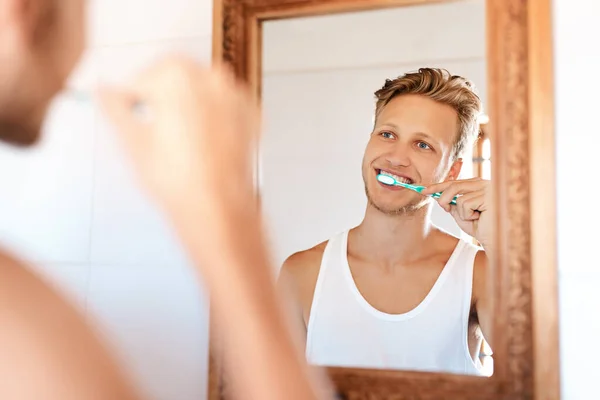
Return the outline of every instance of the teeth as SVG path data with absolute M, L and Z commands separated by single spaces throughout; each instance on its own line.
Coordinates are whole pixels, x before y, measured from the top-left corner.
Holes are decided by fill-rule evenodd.
M 409 184 L 413 181 L 407 178 L 401 177 L 398 176 L 382 170 L 380 170 L 380 174 L 387 176 L 393 177 L 396 181 Z

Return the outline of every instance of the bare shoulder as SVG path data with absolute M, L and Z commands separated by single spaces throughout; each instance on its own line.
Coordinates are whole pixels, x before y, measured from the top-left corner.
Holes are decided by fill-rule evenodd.
M 493 301 L 492 278 L 487 254 L 483 250 L 479 250 L 475 257 L 473 275 L 473 281 L 472 300 L 477 314 L 480 327 L 487 342 L 493 346 L 492 328 L 494 318 Z
M 27 263 L 11 254 L 0 249 L 0 297 L 10 300 L 17 303 L 20 299 L 27 300 L 27 305 L 31 307 L 49 307 L 59 301 L 63 302 L 62 297 L 57 292 L 51 283 L 48 282 Z M 12 307 L 16 306 L 13 303 Z
M 306 250 L 295 253 L 286 259 L 281 268 L 279 279 L 279 286 L 287 292 L 291 292 L 295 300 L 301 306 L 305 323 L 307 323 L 314 293 L 314 291 L 318 277 L 322 259 L 327 243 L 327 241 Z
M 24 264 L 8 253 L 0 249 L 0 269 L 3 273 L 4 272 L 8 269 L 23 266 Z
M 4 322 L 21 323 L 31 326 L 41 324 L 42 320 L 35 317 L 52 310 L 53 315 L 71 312 L 69 305 L 65 303 L 55 289 L 38 275 L 23 261 L 7 253 L 0 250 L 0 317 Z M 45 323 L 50 322 L 51 318 L 45 318 Z
M 6 252 L 1 249 L 0 250 L 0 270 L 4 273 L 7 269 L 12 268 L 13 268 L 19 265 L 19 262 L 12 256 Z
M 310 275 L 312 275 L 319 270 L 321 261 L 327 242 L 323 242 L 309 249 L 295 253 L 288 257 L 283 264 L 281 270 L 281 277 L 285 276 L 296 281 L 301 280 Z
M 24 262 L 6 252 L 5 252 L 0 249 L 0 296 L 15 296 L 25 292 L 22 290 L 38 286 L 43 286 L 43 284 L 39 278 L 34 274 L 30 270 Z
M 453 235 L 439 228 L 435 227 L 435 231 L 434 242 L 433 247 L 437 249 L 441 255 L 447 256 L 447 255 L 452 253 L 458 244 L 460 239 Z
M 0 375 L 7 378 L 0 387 L 0 398 L 44 398 L 50 400 L 74 400 L 91 397 L 130 400 L 140 398 L 121 373 L 116 363 L 81 316 L 58 293 L 23 262 L 0 250 L 0 323 L 5 329 L 0 329 L 0 343 L 3 350 L 3 362 L 0 366 Z M 40 385 L 25 385 L 26 381 L 45 383 Z

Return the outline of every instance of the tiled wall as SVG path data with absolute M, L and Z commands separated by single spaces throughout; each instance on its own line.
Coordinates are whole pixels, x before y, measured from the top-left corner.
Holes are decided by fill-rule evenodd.
M 0 147 L 0 242 L 28 257 L 37 268 L 64 289 L 81 308 L 96 318 L 138 381 L 152 399 L 178 400 L 203 399 L 206 385 L 207 329 L 206 302 L 165 221 L 137 187 L 108 127 L 95 108 L 61 98 L 54 106 L 47 124 L 45 142 L 27 153 Z M 600 70 L 600 54 L 592 39 L 600 30 L 596 20 L 600 10 L 596 0 L 554 0 L 557 126 L 559 263 L 560 269 L 561 363 L 563 399 L 574 400 L 594 398 L 600 373 L 600 352 L 597 341 L 600 336 L 600 262 L 596 253 L 600 215 L 594 202 L 600 195 L 595 183 L 597 166 L 593 163 L 600 147 L 600 131 L 595 117 L 600 86 L 596 71 Z M 210 0 L 90 0 L 91 28 L 90 49 L 73 84 L 77 86 L 91 85 L 99 79 L 119 80 L 152 57 L 170 50 L 186 51 L 203 61 L 210 59 L 211 5 Z
M 138 186 L 121 152 L 114 132 L 94 105 L 63 96 L 55 102 L 45 129 L 45 139 L 38 148 L 26 153 L 0 147 L 0 240 L 31 260 L 35 267 L 66 291 L 84 312 L 95 319 L 137 381 L 151 399 L 170 400 L 204 399 L 207 381 L 207 302 L 198 286 L 198 281 L 164 218 Z M 152 59 L 170 51 L 184 52 L 207 64 L 211 60 L 212 1 L 208 0 L 94 0 L 89 2 L 90 33 L 88 50 L 70 85 L 86 89 L 101 83 L 121 82 Z

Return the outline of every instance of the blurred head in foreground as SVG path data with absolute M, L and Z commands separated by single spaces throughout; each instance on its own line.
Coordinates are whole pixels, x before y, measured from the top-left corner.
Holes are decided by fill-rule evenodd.
M 40 136 L 40 131 L 48 106 L 53 98 L 62 88 L 83 51 L 85 41 L 84 16 L 85 5 L 83 0 L 0 0 L 0 140 L 23 146 L 34 144 Z

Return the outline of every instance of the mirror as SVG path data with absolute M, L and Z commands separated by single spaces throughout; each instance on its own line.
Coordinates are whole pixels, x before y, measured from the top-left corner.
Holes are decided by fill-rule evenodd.
M 492 318 L 492 278 L 480 235 L 486 236 L 495 218 L 485 195 L 491 193 L 491 145 L 485 128 L 488 85 L 486 55 L 486 5 L 484 0 L 458 1 L 265 21 L 262 25 L 262 52 L 261 89 L 265 126 L 258 159 L 258 186 L 271 244 L 280 284 L 293 299 L 294 309 L 305 333 L 307 361 L 322 366 L 407 370 L 488 376 L 494 372 L 491 343 Z M 380 182 L 391 177 L 402 183 L 425 186 L 449 181 L 448 193 L 458 187 L 459 204 L 446 211 L 433 199 L 406 188 Z
M 462 35 L 453 36 L 452 21 L 460 20 L 462 25 L 476 24 L 478 20 L 459 13 L 442 14 L 431 11 L 430 19 L 415 25 L 411 19 L 388 19 L 388 12 L 415 11 L 427 5 L 468 4 L 461 0 L 214 0 L 213 56 L 231 65 L 239 79 L 247 82 L 263 104 L 265 115 L 265 138 L 257 155 L 257 183 L 274 250 L 275 264 L 361 223 L 367 207 L 361 182 L 363 157 L 375 125 L 373 92 L 381 87 L 383 79 L 392 78 L 426 65 L 445 67 L 472 80 L 478 87 L 489 122 L 481 126 L 484 136 L 472 150 L 473 174 L 491 173 L 494 211 L 489 216 L 492 252 L 486 251 L 490 268 L 471 284 L 472 289 L 489 295 L 477 298 L 478 322 L 493 351 L 493 364 L 486 345 L 468 347 L 467 331 L 446 348 L 465 360 L 464 368 L 443 364 L 452 357 L 444 354 L 432 362 L 432 346 L 417 347 L 417 362 L 391 363 L 400 354 L 382 351 L 396 344 L 370 324 L 341 326 L 322 343 L 343 344 L 363 333 L 366 345 L 331 354 L 347 355 L 347 359 L 317 360 L 309 355 L 312 364 L 323 365 L 340 398 L 380 400 L 395 398 L 462 399 L 558 398 L 559 386 L 555 234 L 553 67 L 551 1 L 547 0 L 525 1 L 485 0 L 485 21 L 481 17 L 479 35 L 485 31 L 485 78 L 452 68 L 450 61 L 481 57 L 484 51 L 466 27 Z M 222 357 L 226 344 L 214 319 L 210 332 L 209 400 L 230 400 L 230 377 Z M 315 36 L 301 23 L 318 16 L 368 15 L 362 12 L 382 10 L 379 23 L 367 27 L 383 34 L 368 43 L 366 29 L 349 19 L 343 31 L 330 29 L 327 36 Z M 284 285 L 287 268 L 275 271 L 286 294 L 293 299 L 303 289 L 310 305 L 294 302 L 289 316 L 306 332 L 306 314 L 301 310 L 311 308 L 323 254 L 317 252 L 304 285 Z M 325 188 L 343 191 L 356 187 L 353 197 L 332 201 L 309 185 L 318 181 L 309 163 L 295 169 L 292 161 L 300 162 L 295 149 L 315 160 L 329 160 L 320 175 L 328 177 Z M 282 42 L 276 37 L 268 38 L 270 23 L 290 23 L 298 42 L 285 42 L 286 58 L 269 67 L 269 45 Z M 330 79 L 306 88 L 296 83 L 294 91 L 285 90 L 275 77 L 324 73 L 331 69 L 339 72 Z M 353 246 L 351 236 L 346 256 L 350 261 L 343 282 L 356 285 L 355 297 L 372 300 L 372 294 L 364 289 L 365 274 L 359 275 L 351 254 Z M 296 195 L 281 213 L 296 225 L 288 229 L 268 206 L 285 200 L 284 190 Z M 351 73 L 372 67 L 389 68 L 389 72 L 353 82 L 344 79 Z M 390 30 L 403 24 L 420 33 L 420 39 L 407 40 Z M 390 310 L 389 314 L 411 312 L 431 291 L 426 289 L 402 310 Z M 319 146 L 309 147 L 311 135 L 320 127 L 327 127 Z M 448 254 L 438 260 L 438 272 L 429 277 L 432 288 L 448 260 Z M 460 53 L 455 43 L 474 43 L 479 52 Z M 364 310 L 388 310 L 389 304 L 373 304 L 363 300 Z M 429 42 L 438 43 L 444 57 L 425 52 Z M 436 321 L 427 326 L 425 338 L 440 329 Z M 388 289 L 387 293 L 403 295 L 418 286 L 405 286 L 403 291 Z M 332 321 L 340 321 L 347 311 L 336 313 L 325 314 Z M 279 145 L 277 141 L 291 141 L 289 132 L 297 132 L 291 146 Z M 302 103 L 310 110 L 313 103 L 321 106 L 320 112 L 300 110 Z M 301 213 L 312 204 L 323 214 Z M 383 293 L 395 280 L 374 287 Z M 286 161 L 273 171 L 269 160 Z M 480 358 L 484 370 L 469 368 Z M 463 315 L 456 319 L 459 329 L 465 330 Z M 314 236 L 302 233 L 307 226 L 315 228 Z M 383 251 L 399 250 L 379 241 Z M 270 196 L 268 186 L 284 188 Z M 441 35 L 447 35 L 455 40 L 441 42 Z M 346 160 L 349 169 L 340 169 L 341 160 Z M 372 368 L 355 368 L 356 364 L 376 366 Z M 464 309 L 473 310 L 467 298 Z M 310 62 L 324 58 L 328 64 Z M 289 115 L 288 124 L 277 123 Z M 278 158 L 276 148 L 286 148 Z M 332 95 L 341 88 L 346 95 Z M 428 366 L 416 365 L 427 358 Z M 436 215 L 445 215 L 432 210 L 432 222 Z M 416 354 L 411 347 L 403 353 Z M 306 271 L 301 261 L 297 270 Z M 412 256 L 419 249 L 411 245 Z M 442 247 L 430 246 L 432 253 Z M 268 177 L 274 173 L 279 182 Z

